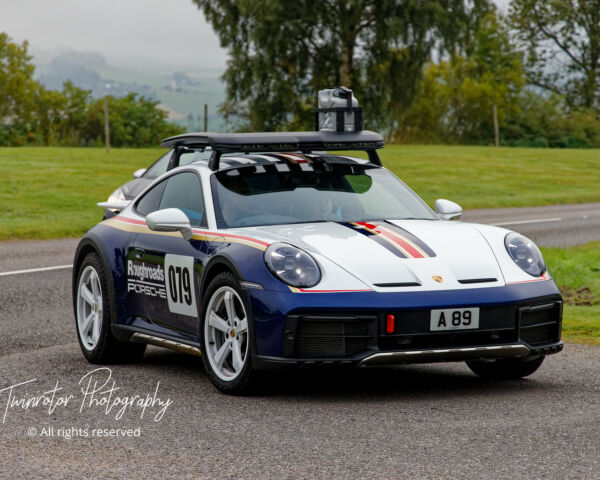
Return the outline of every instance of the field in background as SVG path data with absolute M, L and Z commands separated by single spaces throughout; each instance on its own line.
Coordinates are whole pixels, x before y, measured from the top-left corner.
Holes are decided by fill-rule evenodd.
M 104 200 L 119 186 L 132 178 L 132 172 L 138 168 L 146 167 L 161 155 L 161 149 L 113 149 L 108 155 L 103 149 L 87 148 L 50 148 L 46 147 L 28 148 L 0 148 L 0 240 L 13 239 L 38 239 L 80 236 L 102 218 L 102 211 L 95 203 Z
M 460 204 L 465 208 L 483 208 L 525 206 L 532 206 L 600 201 L 600 150 L 505 148 L 466 146 L 416 146 L 390 145 L 380 151 L 383 164 L 402 179 L 432 206 L 436 198 L 447 198 Z
M 393 171 L 431 205 L 438 198 L 447 198 L 457 202 L 465 208 L 511 206 L 525 206 L 600 201 L 600 150 L 570 150 L 445 146 L 410 146 L 390 145 L 380 152 L 384 165 Z M 95 204 L 106 199 L 113 190 L 130 179 L 134 170 L 147 166 L 160 156 L 162 149 L 113 149 L 108 155 L 103 149 L 30 147 L 24 148 L 0 148 L 0 240 L 13 239 L 67 237 L 81 235 L 101 218 L 102 212 Z

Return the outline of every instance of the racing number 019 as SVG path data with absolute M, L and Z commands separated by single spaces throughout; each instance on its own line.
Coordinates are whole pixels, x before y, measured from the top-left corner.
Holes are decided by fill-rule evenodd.
M 174 313 L 196 317 L 198 313 L 196 305 L 196 297 L 194 285 L 194 258 L 190 256 L 186 256 L 167 254 L 165 258 L 166 284 L 168 293 L 167 298 L 169 310 Z

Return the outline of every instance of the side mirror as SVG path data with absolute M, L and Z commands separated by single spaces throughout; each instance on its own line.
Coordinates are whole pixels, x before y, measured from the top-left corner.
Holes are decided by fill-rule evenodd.
M 137 170 L 133 173 L 133 178 L 138 178 L 142 177 L 147 170 L 148 169 L 142 168 Z
M 444 220 L 449 220 L 456 219 L 460 218 L 462 214 L 462 210 L 461 206 L 454 202 L 444 199 L 438 199 L 435 203 L 435 210 L 439 217 Z
M 167 232 L 180 232 L 185 240 L 191 240 L 193 234 L 189 219 L 185 213 L 181 210 L 176 208 L 166 208 L 168 209 L 159 210 L 151 213 L 146 216 L 146 221 L 147 225 L 151 230 Z

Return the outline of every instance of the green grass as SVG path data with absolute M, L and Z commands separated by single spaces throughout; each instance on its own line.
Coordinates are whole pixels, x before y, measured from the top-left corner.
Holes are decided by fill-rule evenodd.
M 600 201 L 600 150 L 503 148 L 464 146 L 412 146 L 390 145 L 381 151 L 382 163 L 394 172 L 431 205 L 438 198 L 447 198 L 460 204 L 464 208 L 477 208 L 548 205 Z
M 123 183 L 131 179 L 133 170 L 146 166 L 158 158 L 162 149 L 113 149 L 108 155 L 103 149 L 83 148 L 0 148 L 0 240 L 15 239 L 51 238 L 80 236 L 102 218 L 102 211 L 95 202 L 105 201 L 110 193 Z
M 563 340 L 569 342 L 596 345 L 600 345 L 600 305 L 589 307 L 565 305 L 563 313 Z
M 553 277 L 562 292 L 565 303 L 563 318 L 563 336 L 565 340 L 574 342 L 595 344 L 600 345 L 600 242 L 594 242 L 584 245 L 565 248 L 542 248 L 544 258 Z
M 384 165 L 392 170 L 431 205 L 438 198 L 447 198 L 459 203 L 465 208 L 511 206 L 525 206 L 600 201 L 600 150 L 575 150 L 442 146 L 412 146 L 390 145 L 380 152 Z M 98 221 L 102 212 L 95 204 L 106 199 L 113 190 L 130 179 L 133 170 L 147 166 L 161 154 L 161 149 L 114 149 L 107 155 L 102 148 L 0 148 L 0 240 L 32 238 L 78 237 Z

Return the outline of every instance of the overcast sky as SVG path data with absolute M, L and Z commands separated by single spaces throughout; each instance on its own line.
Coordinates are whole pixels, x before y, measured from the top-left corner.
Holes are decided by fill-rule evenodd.
M 105 56 L 109 64 L 134 69 L 144 68 L 163 71 L 170 69 L 200 70 L 204 69 L 225 70 L 226 52 L 220 47 L 218 39 L 204 19 L 203 13 L 193 5 L 191 0 L 0 0 L 0 31 L 6 32 L 17 41 L 29 40 L 30 51 L 42 61 L 49 55 L 62 49 L 69 48 L 82 51 L 98 51 Z M 496 0 L 503 10 L 510 0 Z
M 192 69 L 201 65 L 207 68 L 225 70 L 226 52 L 220 48 L 218 39 L 204 19 L 202 12 L 193 5 L 191 0 L 0 0 L 0 31 L 6 32 L 14 39 L 20 41 L 28 39 L 33 53 L 51 52 L 66 48 L 84 51 L 98 51 L 105 56 L 109 64 L 134 68 L 158 66 L 160 70 L 185 66 Z

